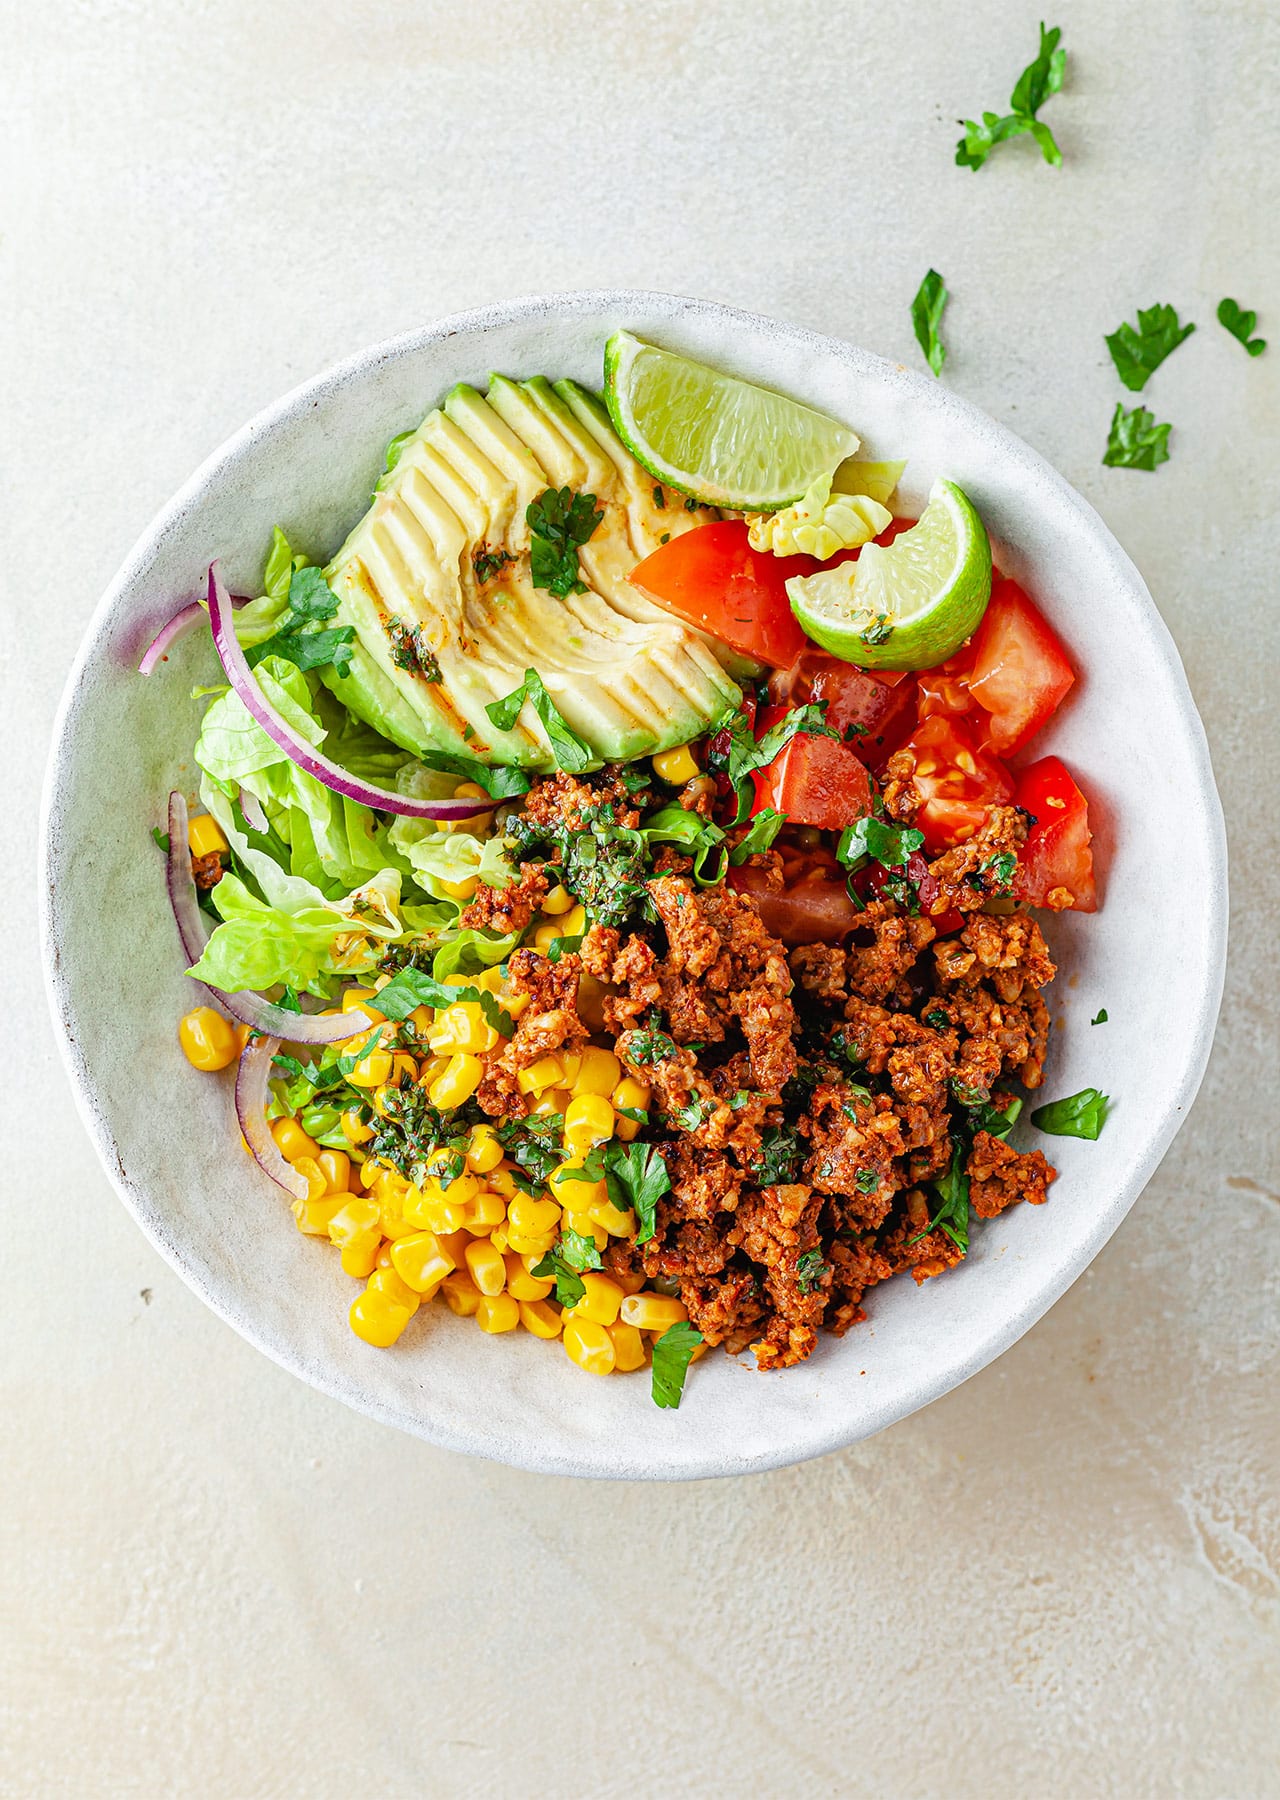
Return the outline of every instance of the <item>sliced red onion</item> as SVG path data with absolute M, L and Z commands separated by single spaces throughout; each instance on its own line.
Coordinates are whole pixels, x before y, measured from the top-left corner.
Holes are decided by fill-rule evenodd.
M 268 1035 L 301 1044 L 322 1045 L 337 1042 L 360 1033 L 362 1014 L 349 1012 L 342 1015 L 305 1015 L 283 1007 L 253 991 L 227 992 L 203 983 L 217 1004 L 238 1021 Z M 184 797 L 176 791 L 169 795 L 168 822 L 169 841 L 167 880 L 169 898 L 188 965 L 198 963 L 206 940 L 191 869 L 187 806 Z
M 208 608 L 214 643 L 228 679 L 251 715 L 295 764 L 338 794 L 369 807 L 409 817 L 451 820 L 465 819 L 493 809 L 499 802 L 491 797 L 438 800 L 419 800 L 361 781 L 335 763 L 298 735 L 267 699 L 253 675 L 233 628 L 231 599 L 223 585 L 216 562 L 209 567 Z
M 243 817 L 251 829 L 261 834 L 266 834 L 269 828 L 268 821 L 261 803 L 253 793 L 242 787 L 239 794 L 239 801 Z
M 241 1131 L 254 1159 L 266 1174 L 283 1189 L 299 1199 L 306 1199 L 309 1184 L 282 1156 L 274 1140 L 266 1114 L 273 1057 L 279 1047 L 279 1040 L 271 1035 L 252 1039 L 240 1056 L 235 1085 L 235 1107 Z
M 204 603 L 195 599 L 179 609 L 162 628 L 145 652 L 138 666 L 138 673 L 148 677 L 168 653 L 170 649 L 198 623 L 207 622 L 207 613 Z M 231 596 L 231 603 L 236 609 L 249 603 L 248 596 Z

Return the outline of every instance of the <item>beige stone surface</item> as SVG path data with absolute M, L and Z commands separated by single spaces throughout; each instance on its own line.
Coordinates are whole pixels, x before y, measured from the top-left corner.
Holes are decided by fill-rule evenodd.
M 522 4 L 15 0 L 0 8 L 5 91 L 0 188 L 0 741 L 7 773 L 0 951 L 7 1142 L 0 1333 L 0 1793 L 7 1795 L 454 1795 L 1263 1796 L 1277 1792 L 1280 1578 L 1275 1367 L 1280 1175 L 1276 1152 L 1277 700 L 1276 483 L 1280 397 L 1280 257 L 1275 230 L 1280 14 L 1265 0 L 1065 6 L 1070 82 L 1051 110 L 1067 163 L 1055 174 L 1015 144 L 976 176 L 951 166 L 956 114 L 999 105 L 1034 46 L 1035 14 L 1006 4 Z M 1040 447 L 1099 508 L 1142 567 L 1179 644 L 1208 727 L 1232 839 L 1234 946 L 1218 1045 L 1195 1113 L 1128 1221 L 1090 1271 L 1026 1340 L 967 1386 L 867 1445 L 767 1478 L 667 1489 L 543 1480 L 433 1452 L 315 1396 L 237 1340 L 163 1266 L 115 1200 L 78 1123 L 44 1010 L 31 900 L 40 774 L 59 686 L 92 605 L 136 534 L 197 461 L 260 405 L 347 351 L 452 309 L 524 291 L 604 284 L 665 286 L 787 315 L 910 360 L 910 295 L 931 263 L 952 285 L 947 379 Z M 1116 387 L 1101 336 L 1138 305 L 1168 299 L 1200 325 L 1143 396 L 1174 427 L 1173 461 L 1154 477 L 1099 466 Z M 1252 363 L 1212 320 L 1224 292 L 1258 308 L 1274 348 Z

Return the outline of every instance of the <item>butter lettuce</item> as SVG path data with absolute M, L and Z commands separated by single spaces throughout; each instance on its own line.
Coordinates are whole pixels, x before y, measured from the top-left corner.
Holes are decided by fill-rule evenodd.
M 235 874 L 225 874 L 212 891 L 212 902 L 223 923 L 216 928 L 191 974 L 225 990 L 264 989 L 279 983 L 327 996 L 333 976 L 362 974 L 375 966 L 387 943 L 404 935 L 404 925 L 399 915 L 400 877 L 395 870 L 387 870 L 340 901 L 328 901 L 320 894 L 296 892 L 294 905 L 274 905 L 255 896 Z

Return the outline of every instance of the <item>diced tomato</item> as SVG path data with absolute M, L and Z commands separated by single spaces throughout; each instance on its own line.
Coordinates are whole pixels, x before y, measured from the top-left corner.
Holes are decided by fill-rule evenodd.
M 1030 905 L 1059 910 L 1096 911 L 1097 904 L 1087 800 L 1064 765 L 1056 756 L 1044 757 L 1019 774 L 1014 802 L 1036 818 L 1020 853 L 1014 895 Z
M 717 521 L 678 535 L 645 558 L 631 573 L 630 580 L 660 606 L 745 654 L 776 668 L 789 668 L 808 641 L 791 611 L 784 584 L 791 576 L 808 575 L 821 565 L 808 556 L 779 558 L 750 548 L 747 526 L 740 521 Z
M 825 720 L 843 737 L 853 727 L 852 748 L 872 768 L 880 768 L 909 735 L 915 724 L 915 679 L 906 671 L 867 672 L 810 645 L 786 671 L 779 671 L 769 682 L 770 699 L 794 706 L 813 700 L 826 702 Z
M 784 813 L 792 823 L 837 831 L 871 810 L 871 783 L 865 766 L 851 748 L 833 737 L 798 732 L 767 767 L 753 774 L 756 796 L 753 813 L 769 806 Z M 768 707 L 760 715 L 760 727 L 768 729 Z
M 919 720 L 938 714 L 958 716 L 976 711 L 968 688 L 972 667 L 972 644 L 967 644 L 936 668 L 920 672 L 917 678 L 918 692 L 917 708 Z
M 948 849 L 974 834 L 984 824 L 993 805 L 1008 804 L 1014 794 L 1014 781 L 1001 763 L 980 747 L 968 721 L 937 713 L 923 720 L 905 746 L 916 760 L 913 781 L 924 802 L 914 823 L 924 832 L 925 847 L 931 854 Z
M 998 576 L 986 611 L 971 643 L 968 694 L 987 713 L 985 741 L 998 755 L 1009 756 L 1029 740 L 1057 708 L 1076 678 L 1060 642 L 1027 594 L 1014 581 Z
M 779 892 L 771 889 L 767 870 L 743 866 L 729 869 L 728 886 L 753 898 L 766 929 L 785 944 L 837 943 L 857 926 L 859 914 L 843 882 L 817 870 Z

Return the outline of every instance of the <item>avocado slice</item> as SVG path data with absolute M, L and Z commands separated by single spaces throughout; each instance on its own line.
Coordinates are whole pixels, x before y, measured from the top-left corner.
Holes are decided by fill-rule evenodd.
M 339 603 L 338 622 L 354 626 L 358 642 L 346 677 L 326 669 L 324 679 L 355 714 L 427 762 L 442 754 L 544 770 L 556 766 L 546 731 L 528 704 L 510 731 L 497 731 L 485 708 L 515 689 L 534 666 L 564 719 L 602 762 L 652 754 L 700 735 L 742 697 L 728 666 L 742 668 L 742 659 L 655 605 L 629 585 L 628 574 L 661 538 L 701 523 L 673 494 L 669 512 L 655 503 L 654 484 L 614 436 L 603 408 L 583 391 L 579 407 L 548 381 L 517 382 L 495 375 L 487 397 L 465 384 L 456 387 L 404 445 L 395 469 L 325 572 Z M 585 591 L 562 599 L 532 585 L 526 507 L 552 485 L 594 494 L 604 517 L 578 558 Z

